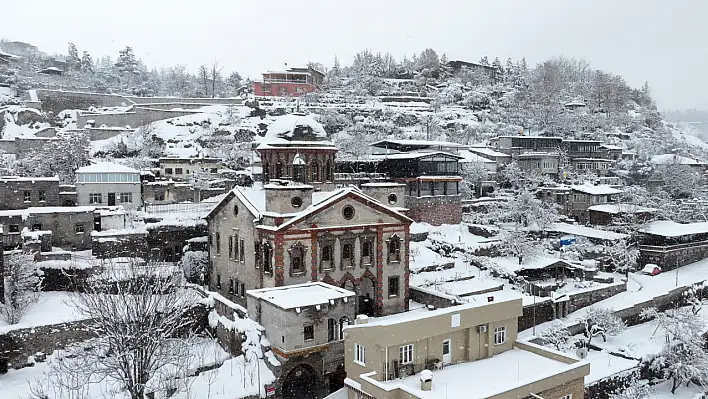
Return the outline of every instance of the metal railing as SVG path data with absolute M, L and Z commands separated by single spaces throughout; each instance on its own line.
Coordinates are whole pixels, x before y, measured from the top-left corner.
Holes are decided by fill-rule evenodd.
M 708 245 L 708 239 L 703 241 L 695 242 L 679 244 L 667 245 L 662 246 L 644 245 L 639 245 L 639 250 L 656 251 L 671 251 L 702 246 Z

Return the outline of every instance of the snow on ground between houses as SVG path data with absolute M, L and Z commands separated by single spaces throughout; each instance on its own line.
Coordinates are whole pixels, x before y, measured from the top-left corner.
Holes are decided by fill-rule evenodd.
M 38 302 L 33 304 L 22 318 L 18 324 L 8 325 L 4 319 L 0 318 L 0 335 L 15 330 L 63 323 L 77 321 L 82 319 L 81 315 L 76 312 L 70 301 L 70 294 L 65 292 L 40 292 Z

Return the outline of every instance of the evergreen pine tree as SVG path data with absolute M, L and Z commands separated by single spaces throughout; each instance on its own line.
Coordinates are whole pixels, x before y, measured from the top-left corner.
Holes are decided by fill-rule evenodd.
M 79 58 L 78 51 L 75 45 L 70 42 L 68 49 L 67 66 L 69 70 L 78 71 L 81 67 L 81 59 Z
M 87 51 L 84 51 L 83 54 L 81 61 L 81 71 L 87 73 L 93 73 L 93 65 L 94 67 L 93 61 L 90 55 Z
M 489 66 L 488 56 L 482 56 L 479 62 L 482 65 Z

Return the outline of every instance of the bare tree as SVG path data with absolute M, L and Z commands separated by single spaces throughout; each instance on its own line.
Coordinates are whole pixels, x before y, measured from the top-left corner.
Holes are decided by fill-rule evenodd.
M 188 354 L 188 333 L 191 322 L 183 318 L 183 310 L 186 305 L 184 293 L 180 290 L 181 274 L 163 268 L 158 264 L 146 264 L 136 258 L 119 265 L 104 264 L 105 272 L 98 278 L 90 281 L 85 292 L 73 295 L 70 301 L 80 315 L 87 320 L 87 327 L 95 337 L 84 345 L 69 348 L 62 361 L 52 363 L 60 375 L 73 375 L 81 377 L 72 389 L 108 379 L 115 380 L 131 399 L 144 399 L 147 392 L 164 387 L 165 383 L 178 379 L 183 360 Z
M 204 91 L 204 97 L 208 97 L 209 95 L 208 91 L 209 87 L 209 71 L 206 65 L 201 65 L 198 70 L 198 78 L 202 85 L 203 85 Z
M 39 275 L 33 255 L 22 253 L 20 254 L 13 254 L 8 257 L 5 266 L 5 270 L 4 297 L 0 304 L 0 315 L 10 324 L 17 324 L 32 304 L 36 303 L 41 286 L 41 278 Z
M 615 315 L 611 309 L 599 308 L 590 308 L 585 313 L 581 319 L 579 320 L 584 329 L 583 333 L 585 337 L 584 346 L 588 348 L 593 337 L 600 335 L 606 343 L 607 335 L 614 335 L 618 334 L 626 329 L 626 325 L 619 317 Z
M 577 340 L 560 321 L 555 321 L 545 330 L 538 335 L 544 345 L 552 347 L 560 351 L 566 351 L 573 348 Z
M 218 61 L 214 61 L 211 66 L 209 73 L 209 79 L 211 80 L 212 88 L 212 97 L 213 99 L 216 95 L 217 82 L 219 82 L 222 78 L 221 72 L 223 68 L 219 65 Z

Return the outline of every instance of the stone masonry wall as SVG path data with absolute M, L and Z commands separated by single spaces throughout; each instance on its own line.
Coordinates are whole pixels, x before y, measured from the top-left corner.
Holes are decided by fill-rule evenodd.
M 92 106 L 95 107 L 128 106 L 133 105 L 132 101 L 120 95 L 83 92 L 75 92 L 56 90 L 39 89 L 35 91 L 41 102 L 42 111 L 56 113 L 66 109 L 87 109 Z
M 457 196 L 437 196 L 433 197 L 405 197 L 405 206 L 409 209 L 408 216 L 417 222 L 425 222 L 432 225 L 451 224 L 460 224 L 462 217 L 462 210 L 461 197 Z
M 82 127 L 86 126 L 87 122 L 91 120 L 95 121 L 94 126 L 99 127 L 103 125 L 110 127 L 119 127 L 130 126 L 135 128 L 149 123 L 166 119 L 194 114 L 197 111 L 182 111 L 134 107 L 131 112 L 108 114 L 97 114 L 85 113 L 78 116 L 77 121 L 77 126 Z

